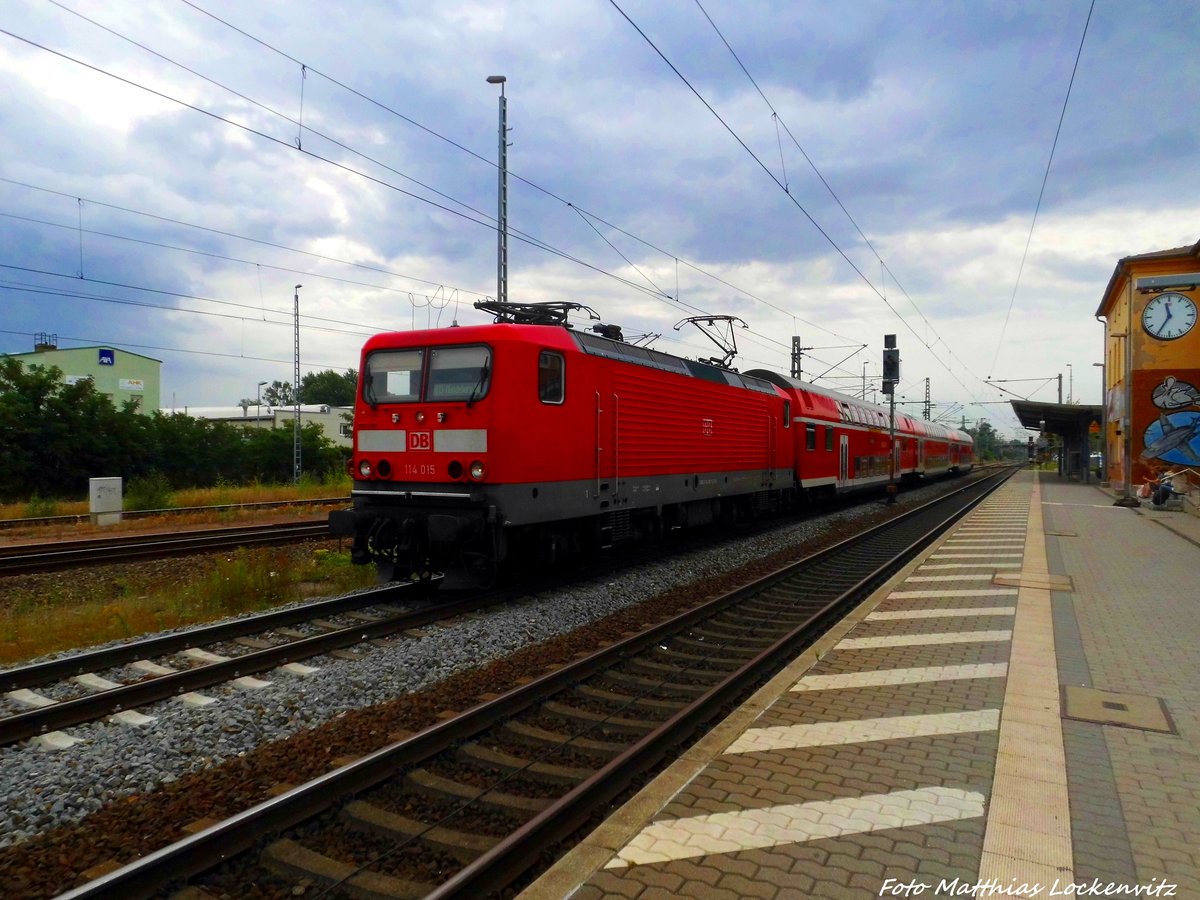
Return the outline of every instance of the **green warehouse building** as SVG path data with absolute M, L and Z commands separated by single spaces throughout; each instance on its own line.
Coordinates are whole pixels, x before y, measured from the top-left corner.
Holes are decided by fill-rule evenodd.
M 92 378 L 97 391 L 110 398 L 117 408 L 127 401 L 134 401 L 139 412 L 148 415 L 160 407 L 160 377 L 161 361 L 136 353 L 107 346 L 94 346 L 59 349 L 55 335 L 37 335 L 34 352 L 8 355 L 20 361 L 26 366 L 58 367 L 67 383 L 72 383 L 85 378 Z

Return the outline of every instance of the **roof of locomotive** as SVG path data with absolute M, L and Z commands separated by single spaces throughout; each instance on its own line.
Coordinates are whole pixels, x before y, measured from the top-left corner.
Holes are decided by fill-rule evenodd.
M 471 343 L 526 342 L 533 340 L 542 345 L 569 349 L 575 346 L 568 329 L 554 326 L 517 324 L 490 324 L 481 325 L 447 326 L 437 328 L 387 332 L 374 335 L 365 342 L 363 352 L 401 347 Z
M 867 402 L 861 399 L 842 394 L 835 391 L 764 369 L 750 370 L 748 375 L 769 381 L 779 386 L 805 392 L 830 399 L 836 403 L 843 403 L 889 415 L 889 408 L 882 405 Z M 968 443 L 973 443 L 973 439 L 970 435 L 944 425 L 920 419 L 897 412 L 897 421 L 904 419 L 909 430 L 926 436 Z
M 602 358 L 629 363 L 713 383 L 774 395 L 778 393 L 776 387 L 766 380 L 703 362 L 691 360 L 584 331 L 554 325 L 502 323 L 441 328 L 377 334 L 368 339 L 363 348 L 364 355 L 377 350 L 465 343 L 533 343 L 539 346 L 581 352 Z

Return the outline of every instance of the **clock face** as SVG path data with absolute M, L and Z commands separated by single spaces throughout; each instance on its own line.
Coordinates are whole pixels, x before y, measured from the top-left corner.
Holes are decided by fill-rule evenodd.
M 1143 326 L 1148 334 L 1161 340 L 1171 340 L 1181 337 L 1189 332 L 1196 323 L 1197 315 L 1196 304 L 1189 298 L 1176 292 L 1166 292 L 1153 297 L 1146 306 L 1142 315 Z

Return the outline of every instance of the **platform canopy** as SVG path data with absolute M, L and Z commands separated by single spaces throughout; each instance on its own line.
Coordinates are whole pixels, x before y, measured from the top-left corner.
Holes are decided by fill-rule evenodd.
M 1099 427 L 1102 417 L 1102 407 L 1098 405 L 1086 405 L 1047 403 L 1022 400 L 1012 400 L 1011 405 L 1022 426 L 1028 429 L 1066 436 L 1086 433 L 1094 421 Z
M 1062 452 L 1058 456 L 1058 472 L 1060 477 L 1091 479 L 1089 444 L 1089 431 L 1094 423 L 1099 431 L 1102 417 L 1102 407 L 1098 405 L 1082 405 L 1036 402 L 1024 400 L 1012 400 L 1011 404 L 1022 426 L 1028 429 L 1059 435 L 1062 440 Z

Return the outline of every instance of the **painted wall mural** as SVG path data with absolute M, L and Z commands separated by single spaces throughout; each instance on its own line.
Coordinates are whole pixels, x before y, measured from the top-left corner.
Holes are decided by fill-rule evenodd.
M 1142 433 L 1143 447 L 1140 454 L 1140 460 L 1200 467 L 1200 391 L 1193 382 L 1174 375 L 1168 375 L 1150 389 L 1150 398 L 1154 408 L 1150 414 L 1157 413 L 1157 417 L 1145 425 Z M 1187 373 L 1189 378 L 1196 378 L 1194 371 Z M 1159 373 L 1144 373 L 1153 374 L 1157 379 Z

